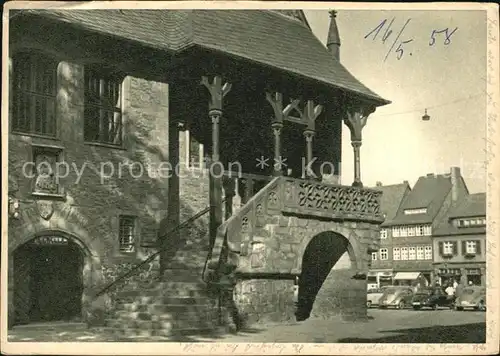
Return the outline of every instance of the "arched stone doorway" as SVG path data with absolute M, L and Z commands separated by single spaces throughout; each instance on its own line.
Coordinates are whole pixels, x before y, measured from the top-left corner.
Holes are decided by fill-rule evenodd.
M 319 296 L 320 290 L 327 289 L 337 289 L 336 283 L 339 287 L 346 283 L 346 279 L 350 279 L 350 272 L 356 263 L 354 254 L 347 238 L 340 234 L 328 231 L 318 234 L 311 239 L 304 252 L 302 259 L 302 267 L 299 282 L 299 291 L 296 315 L 298 322 L 309 318 L 313 309 L 313 305 L 320 304 L 325 308 L 338 308 L 341 301 L 337 299 L 333 304 L 327 290 L 321 294 L 322 300 L 316 300 Z
M 86 251 L 79 241 L 65 234 L 55 232 L 51 233 L 47 232 L 32 239 L 15 249 L 12 256 L 13 268 L 13 295 L 14 319 L 12 325 L 25 324 L 35 322 L 64 321 L 80 321 L 82 317 L 82 298 L 84 291 L 84 273 Z

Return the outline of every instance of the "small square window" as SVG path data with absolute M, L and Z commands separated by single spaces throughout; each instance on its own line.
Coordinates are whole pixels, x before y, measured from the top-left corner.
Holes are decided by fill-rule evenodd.
M 135 251 L 136 233 L 136 217 L 132 216 L 120 216 L 119 227 L 119 248 L 120 252 L 127 253 L 131 253 Z
M 379 252 L 380 256 L 380 260 L 387 260 L 388 258 L 388 250 L 385 248 L 381 248 Z
M 376 261 L 377 259 L 377 252 L 372 252 L 371 255 L 372 261 Z

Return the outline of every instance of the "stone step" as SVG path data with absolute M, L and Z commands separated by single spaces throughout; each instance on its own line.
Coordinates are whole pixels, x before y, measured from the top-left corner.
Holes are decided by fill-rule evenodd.
M 202 328 L 189 328 L 173 330 L 154 329 L 156 330 L 148 329 L 128 328 L 120 329 L 116 329 L 108 327 L 104 327 L 100 331 L 112 337 L 118 341 L 125 339 L 135 339 L 146 338 L 152 341 L 156 339 L 159 341 L 165 340 L 166 337 L 179 336 L 213 336 L 222 334 L 222 330 L 216 327 Z
M 185 318 L 205 318 L 212 317 L 216 309 L 214 305 L 199 305 L 193 306 L 165 304 L 153 304 L 146 306 L 140 306 L 146 308 L 141 308 L 132 311 L 125 309 L 117 310 L 114 312 L 114 316 L 119 319 L 126 320 L 137 320 L 168 319 L 187 316 Z M 156 315 L 159 318 L 151 318 Z
M 139 311 L 143 311 L 147 310 L 148 305 L 158 304 L 175 305 L 184 305 L 188 306 L 195 305 L 210 305 L 214 302 L 211 298 L 205 297 L 170 297 L 141 297 L 136 299 L 131 302 L 117 300 L 117 310 Z
M 207 319 L 177 318 L 166 317 L 167 316 L 158 318 L 159 320 L 122 319 L 106 319 L 106 327 L 116 330 L 134 329 L 145 330 L 155 330 L 153 331 L 162 330 L 168 333 L 178 330 L 193 329 L 203 329 L 207 330 L 216 328 L 218 323 L 217 318 Z

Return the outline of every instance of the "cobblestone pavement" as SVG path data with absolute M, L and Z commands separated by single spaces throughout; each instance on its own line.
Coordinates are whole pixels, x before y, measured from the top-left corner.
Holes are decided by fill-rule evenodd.
M 356 323 L 333 320 L 310 319 L 303 322 L 286 325 L 261 325 L 242 331 L 237 334 L 221 334 L 198 337 L 149 338 L 119 339 L 99 329 L 87 329 L 81 324 L 42 324 L 19 327 L 9 331 L 8 337 L 9 341 L 35 341 L 92 342 L 115 341 L 145 341 L 218 342 L 268 342 L 365 343 L 481 343 L 485 342 L 485 317 L 486 313 L 471 311 L 460 312 L 448 310 L 428 311 L 398 310 L 385 310 L 371 309 L 369 313 L 370 319 L 366 322 Z

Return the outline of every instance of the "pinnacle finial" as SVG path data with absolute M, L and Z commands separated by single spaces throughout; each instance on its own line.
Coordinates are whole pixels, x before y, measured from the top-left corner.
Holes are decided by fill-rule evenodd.
M 336 18 L 337 12 L 336 10 L 331 10 L 329 11 L 330 17 Z

